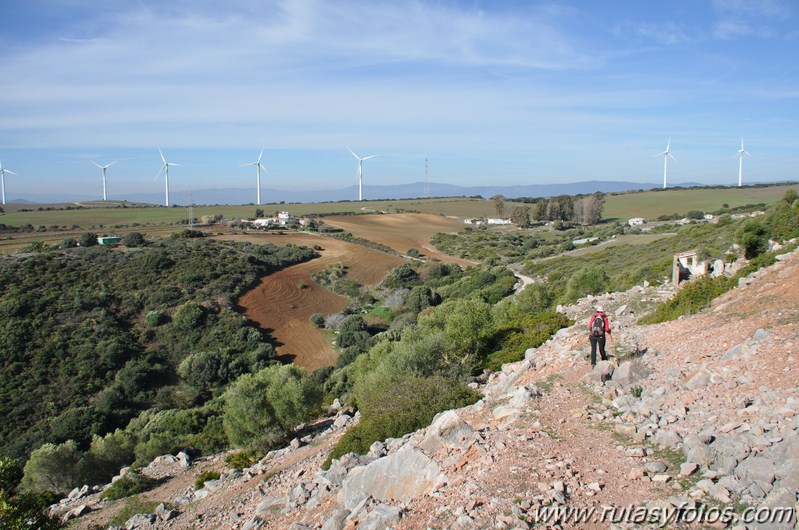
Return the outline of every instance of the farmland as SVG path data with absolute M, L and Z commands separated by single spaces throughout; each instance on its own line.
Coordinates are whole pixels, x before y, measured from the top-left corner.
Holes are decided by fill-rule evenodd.
M 336 263 L 341 263 L 346 267 L 349 279 L 367 287 L 376 284 L 393 268 L 403 263 L 403 259 L 378 251 L 340 240 L 313 235 L 299 234 L 285 235 L 254 234 L 234 236 L 221 236 L 221 238 L 256 243 L 291 244 L 321 247 L 319 258 L 287 268 L 262 278 L 259 285 L 242 296 L 238 302 L 247 317 L 269 333 L 274 341 L 276 352 L 281 358 L 312 370 L 334 364 L 337 353 L 321 332 L 310 323 L 309 319 L 312 314 L 319 313 L 326 316 L 341 311 L 347 307 L 348 300 L 317 285 L 312 279 L 312 275 Z
M 707 212 L 719 210 L 725 204 L 732 208 L 749 204 L 772 204 L 784 195 L 786 190 L 799 188 L 797 184 L 775 186 L 734 188 L 704 188 L 659 190 L 636 193 L 629 193 L 606 196 L 603 214 L 604 218 L 626 220 L 633 217 L 655 218 L 662 215 L 679 214 L 683 215 L 692 210 Z

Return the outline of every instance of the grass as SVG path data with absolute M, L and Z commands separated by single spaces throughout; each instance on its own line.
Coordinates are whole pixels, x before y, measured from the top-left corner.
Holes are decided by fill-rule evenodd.
M 555 382 L 559 381 L 561 378 L 560 374 L 553 374 L 543 379 L 538 381 L 535 383 L 536 387 L 543 392 L 549 392 L 553 389 Z
M 732 208 L 749 204 L 765 203 L 770 204 L 781 198 L 787 189 L 792 188 L 797 189 L 797 184 L 764 187 L 673 189 L 614 195 L 607 195 L 602 216 L 606 219 L 616 218 L 626 220 L 632 217 L 656 218 L 661 215 L 669 215 L 675 213 L 684 214 L 693 210 L 706 212 L 720 210 L 725 203 Z
M 153 513 L 158 505 L 162 503 L 158 501 L 144 501 L 138 495 L 127 499 L 123 507 L 113 518 L 110 522 L 110 526 L 124 526 L 129 519 L 135 515 L 140 514 L 148 514 Z

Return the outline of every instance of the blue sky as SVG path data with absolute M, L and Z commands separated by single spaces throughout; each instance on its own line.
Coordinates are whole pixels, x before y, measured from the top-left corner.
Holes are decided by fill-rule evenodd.
M 164 182 L 153 178 L 160 166 L 157 144 L 171 161 L 185 165 L 169 172 L 172 190 L 255 186 L 254 168 L 242 168 L 266 145 L 264 188 L 342 188 L 355 184 L 357 164 L 344 146 L 362 155 L 381 155 L 364 163 L 364 185 L 418 182 L 424 179 L 424 159 L 430 159 L 430 181 L 467 185 L 554 183 L 596 179 L 661 182 L 663 160 L 652 155 L 664 150 L 668 137 L 677 162 L 669 164 L 669 181 L 732 185 L 737 179 L 737 152 L 742 134 L 751 157 L 745 160 L 744 177 L 747 182 L 799 179 L 799 4 L 789 0 L 675 0 L 667 4 L 636 1 L 364 1 L 300 0 L 186 1 L 4 0 L 0 6 L 0 161 L 17 175 L 7 176 L 7 193 L 11 199 L 46 190 L 101 195 L 100 171 L 88 161 L 120 161 L 109 169 L 109 194 L 161 191 Z

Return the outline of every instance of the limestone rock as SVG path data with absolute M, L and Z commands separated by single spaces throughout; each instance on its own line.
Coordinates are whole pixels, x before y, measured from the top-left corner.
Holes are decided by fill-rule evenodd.
M 439 465 L 417 448 L 406 445 L 397 452 L 373 462 L 366 466 L 354 468 L 343 481 L 339 499 L 346 509 L 351 509 L 366 495 L 381 501 L 397 500 L 407 502 L 416 497 L 431 492 L 435 485 L 447 482 Z
M 421 442 L 420 447 L 430 454 L 434 454 L 444 447 L 449 448 L 460 447 L 465 441 L 473 436 L 474 429 L 461 419 L 457 412 L 450 410 L 442 413 L 437 416 L 429 428 L 425 437 Z
M 350 515 L 350 511 L 346 509 L 335 509 L 329 514 L 321 528 L 321 530 L 344 530 L 346 523 L 346 518 Z
M 627 386 L 638 382 L 647 378 L 650 374 L 651 370 L 641 363 L 637 362 L 625 361 L 619 365 L 613 373 L 612 377 L 612 381 L 622 386 Z
M 610 361 L 599 361 L 593 369 L 586 377 L 591 381 L 599 383 L 603 383 L 611 379 L 614 373 L 615 367 L 614 363 Z
M 361 524 L 357 525 L 359 530 L 381 530 L 390 528 L 399 523 L 402 513 L 401 509 L 395 506 L 392 506 L 381 503 L 376 506 L 364 519 Z

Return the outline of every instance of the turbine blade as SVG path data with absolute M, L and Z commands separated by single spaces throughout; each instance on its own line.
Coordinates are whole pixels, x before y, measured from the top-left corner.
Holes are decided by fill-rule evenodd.
M 97 165 L 97 167 L 102 169 L 104 167 L 92 160 L 89 161 L 92 162 L 96 167 Z
M 160 146 L 156 148 L 158 149 L 161 158 L 164 164 L 167 164 L 166 160 L 161 150 L 160 151 Z
M 671 153 L 667 153 L 670 158 L 676 162 L 676 159 Z
M 365 157 L 360 160 L 366 160 L 377 157 L 377 156 L 381 156 L 379 155 L 370 155 L 372 156 Z
M 114 164 L 118 162 L 119 161 L 114 161 L 105 166 L 105 168 L 107 168 Z
M 257 163 L 260 163 L 263 156 L 265 150 L 265 146 L 264 146 L 257 160 Z
M 167 162 L 166 165 L 169 166 L 183 166 L 183 164 L 173 163 L 171 163 Z
M 361 160 L 362 160 L 357 154 L 348 147 L 347 148 L 349 151 L 356 159 Z
M 167 167 L 166 163 L 164 166 L 162 166 L 154 177 L 153 180 L 159 179 L 158 178 L 166 168 Z
M 3 169 L 3 172 L 6 173 L 14 175 L 18 175 L 14 172 L 6 169 Z

